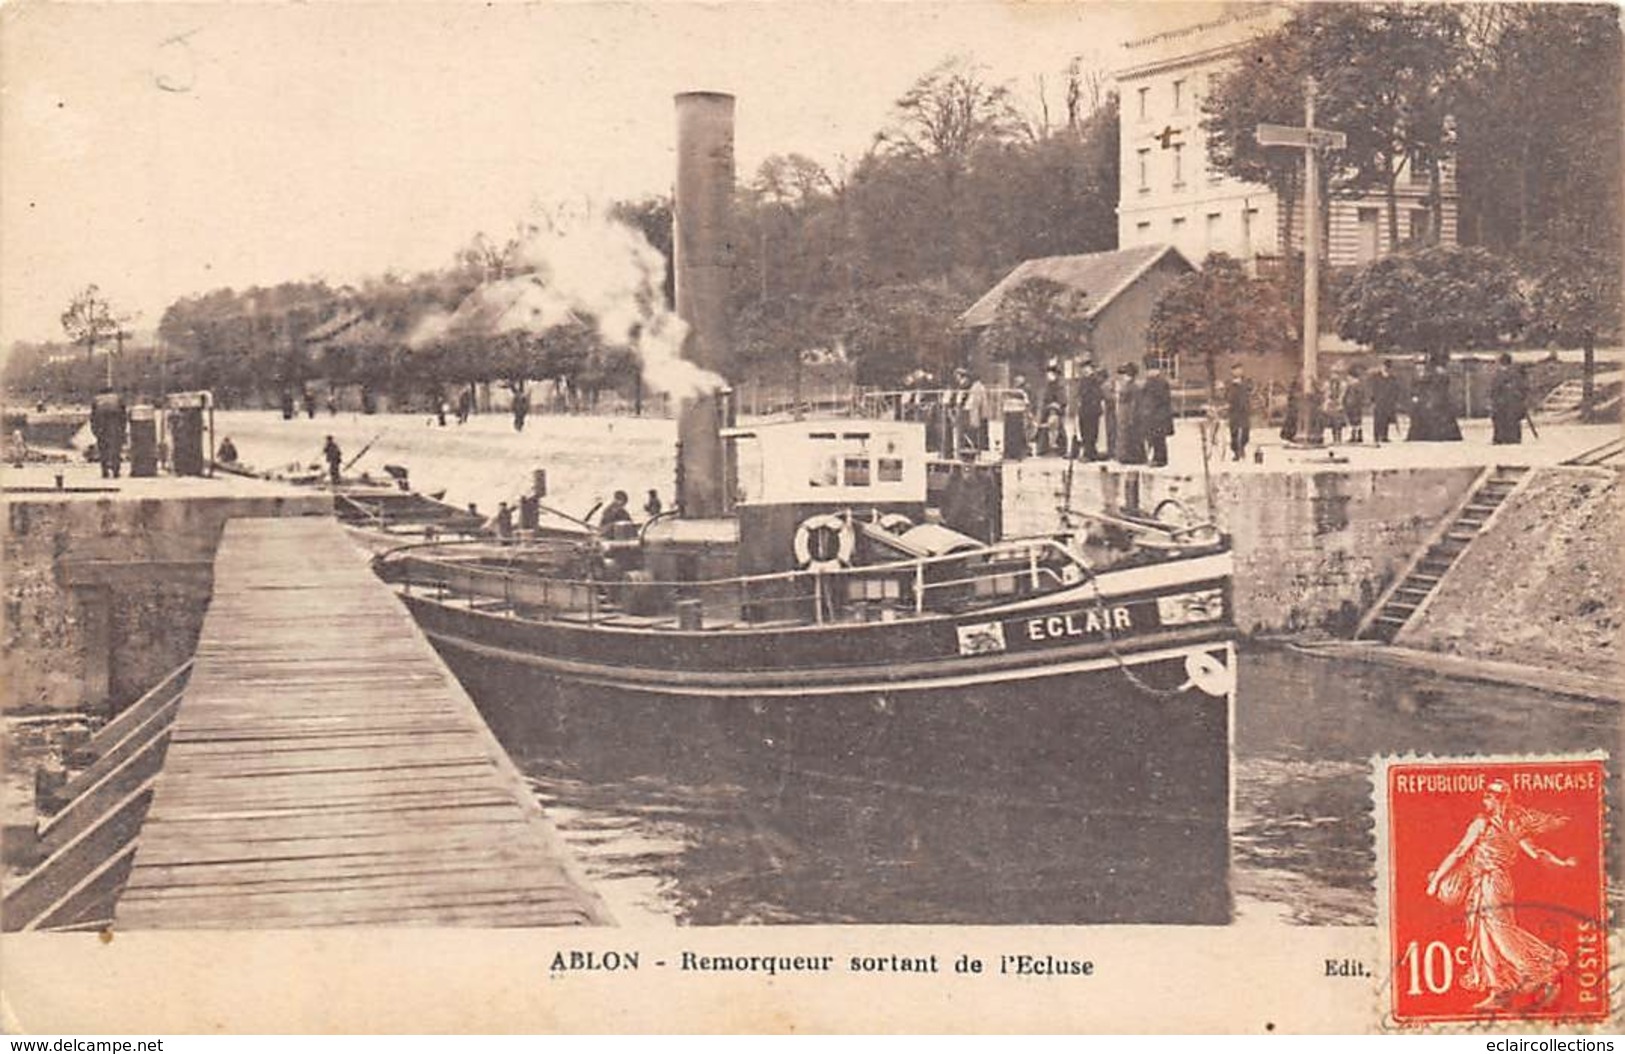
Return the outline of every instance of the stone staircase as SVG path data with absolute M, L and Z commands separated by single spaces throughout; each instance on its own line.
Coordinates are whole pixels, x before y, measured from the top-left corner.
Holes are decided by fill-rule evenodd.
M 1583 399 L 1583 381 L 1577 378 L 1564 381 L 1549 392 L 1533 412 L 1545 421 L 1570 420 L 1578 419 Z M 1594 379 L 1594 411 L 1599 414 L 1605 414 L 1617 407 L 1621 396 L 1621 374 L 1618 370 L 1599 374 Z
M 1525 466 L 1497 466 L 1485 470 L 1475 482 L 1466 499 L 1420 551 L 1406 570 L 1363 618 L 1354 636 L 1358 639 L 1392 643 L 1401 631 L 1427 606 L 1437 587 L 1472 541 L 1482 533 L 1496 512 L 1528 477 L 1530 469 Z

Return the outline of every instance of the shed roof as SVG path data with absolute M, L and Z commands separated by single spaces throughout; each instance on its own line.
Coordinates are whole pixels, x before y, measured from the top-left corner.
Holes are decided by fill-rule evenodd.
M 1154 244 L 1098 253 L 1037 258 L 1023 261 L 960 316 L 959 325 L 968 328 L 983 328 L 994 322 L 1005 297 L 1031 278 L 1045 279 L 1068 287 L 1081 295 L 1080 305 L 1086 317 L 1091 319 L 1166 256 L 1170 255 L 1188 270 L 1195 269 L 1172 245 Z

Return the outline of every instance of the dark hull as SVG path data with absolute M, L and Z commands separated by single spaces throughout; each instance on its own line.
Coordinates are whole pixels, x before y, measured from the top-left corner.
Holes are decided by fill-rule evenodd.
M 644 774 L 692 773 L 697 782 L 725 781 L 741 770 L 756 773 L 745 784 L 783 787 L 770 804 L 776 820 L 817 830 L 808 840 L 822 845 L 859 839 L 855 867 L 889 851 L 849 829 L 854 795 L 868 815 L 884 815 L 899 796 L 933 803 L 926 811 L 957 839 L 978 824 L 1031 831 L 1039 858 L 1075 860 L 1079 844 L 1088 846 L 1088 876 L 1047 873 L 1041 859 L 1031 873 L 1044 875 L 1045 908 L 1031 894 L 998 917 L 1027 922 L 1223 923 L 1229 920 L 1230 759 L 1234 661 L 1227 581 L 1192 567 L 1105 600 L 1080 592 L 953 615 L 887 622 L 691 631 L 522 619 L 420 591 L 403 599 L 515 754 L 536 750 L 602 767 L 617 752 L 638 759 Z M 1222 595 L 1224 604 L 1194 618 L 1179 597 Z M 583 773 L 588 780 L 637 778 L 630 770 Z M 1010 879 L 1007 866 L 988 890 L 993 899 Z M 909 839 L 937 837 L 919 830 L 913 810 Z
M 983 892 L 991 916 L 1010 922 L 1223 924 L 1229 920 L 1230 696 L 1188 691 L 1169 696 L 1145 690 L 1115 667 L 1010 683 L 887 694 L 864 692 L 811 699 L 678 697 L 588 685 L 430 635 L 522 766 L 526 752 L 577 760 L 583 779 L 616 782 L 651 776 L 777 787 L 760 805 L 772 826 L 814 832 L 804 838 L 850 860 L 854 889 L 863 885 L 856 872 L 901 851 L 891 840 L 951 843 L 956 862 L 949 876 L 899 869 L 921 883 L 952 882 L 956 898 L 986 875 L 998 875 Z M 1008 888 L 1013 861 L 975 861 L 977 846 L 1006 842 L 1011 825 L 1031 833 L 1016 871 L 1042 882 L 1038 892 Z M 1136 678 L 1160 689 L 1176 688 L 1186 679 L 1183 658 L 1175 655 L 1134 664 Z M 928 921 L 930 917 L 867 917 L 861 904 L 844 904 L 841 916 L 876 922 Z M 824 888 L 819 893 L 840 904 L 841 890 Z M 997 829 L 1002 836 L 977 837 L 978 827 Z M 1209 649 L 1230 663 L 1228 644 Z

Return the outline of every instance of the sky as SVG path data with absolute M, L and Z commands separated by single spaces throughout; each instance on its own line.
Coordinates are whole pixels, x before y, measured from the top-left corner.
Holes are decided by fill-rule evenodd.
M 770 154 L 800 152 L 834 169 L 862 154 L 887 120 L 892 102 L 920 75 L 950 55 L 969 54 L 1030 103 L 1036 74 L 1048 76 L 1052 97 L 1069 56 L 1112 69 L 1122 41 L 1211 16 L 1212 5 L 1184 3 L 888 2 L 667 3 L 29 4 L 0 7 L 0 345 L 17 340 L 63 339 L 59 317 L 76 291 L 94 282 L 139 331 L 151 330 L 174 298 L 211 289 L 319 278 L 338 284 L 394 270 L 406 273 L 445 265 L 479 231 L 503 238 L 539 208 L 588 205 L 670 191 L 676 161 L 672 95 L 685 90 L 723 90 L 737 95 L 736 156 L 742 182 Z

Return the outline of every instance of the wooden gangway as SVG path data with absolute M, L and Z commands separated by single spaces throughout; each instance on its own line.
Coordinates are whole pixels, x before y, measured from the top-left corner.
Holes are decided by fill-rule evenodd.
M 330 519 L 230 520 L 216 554 L 213 598 L 203 625 L 192 672 L 115 917 L 116 928 L 288 928 L 330 926 L 577 926 L 609 921 L 600 900 L 576 877 L 566 852 L 518 773 L 463 691 L 385 584 L 375 579 L 342 528 Z

